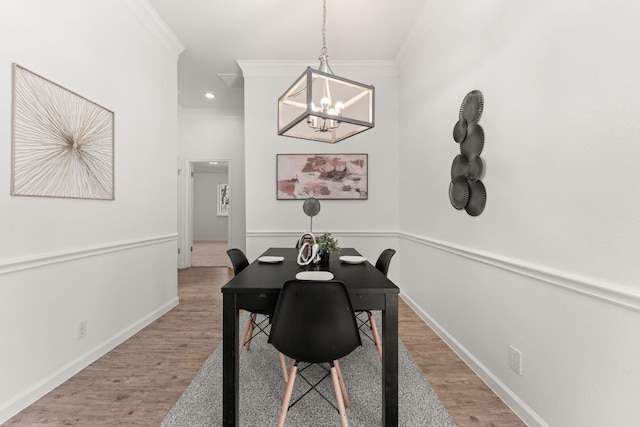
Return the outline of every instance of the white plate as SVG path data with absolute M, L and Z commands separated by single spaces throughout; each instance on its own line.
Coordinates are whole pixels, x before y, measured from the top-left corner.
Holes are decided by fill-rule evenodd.
M 262 256 L 258 258 L 259 263 L 260 262 L 269 263 L 278 263 L 283 261 L 285 257 L 281 256 Z
M 364 257 L 360 256 L 341 256 L 338 258 L 342 261 L 346 263 L 353 264 L 360 264 L 365 262 L 368 260 Z
M 330 280 L 334 278 L 333 272 L 325 271 L 304 271 L 296 274 L 296 279 L 301 280 Z

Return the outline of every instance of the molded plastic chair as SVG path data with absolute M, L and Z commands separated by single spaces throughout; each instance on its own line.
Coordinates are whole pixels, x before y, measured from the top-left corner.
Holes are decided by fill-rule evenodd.
M 252 339 L 259 333 L 263 333 L 268 336 L 266 328 L 270 322 L 273 312 L 261 311 L 250 313 L 244 328 L 240 339 L 239 356 L 245 348 L 249 352 Z M 249 265 L 249 261 L 243 251 L 237 248 L 233 248 L 226 251 L 231 261 L 234 271 L 234 275 L 238 275 L 242 271 Z M 286 363 L 283 355 L 279 352 L 279 357 L 285 383 L 287 380 L 287 374 Z M 264 315 L 263 319 L 258 321 L 257 314 Z M 257 332 L 254 332 L 257 328 Z
M 309 281 L 291 280 L 284 283 L 273 315 L 269 341 L 279 352 L 293 359 L 294 363 L 290 370 L 282 404 L 278 427 L 283 426 L 289 409 L 303 397 L 313 389 L 334 406 L 330 401 L 314 387 L 324 379 L 331 375 L 341 422 L 344 427 L 348 426 L 345 408 L 351 406 L 338 361 L 362 344 L 348 292 L 343 282 L 337 281 Z M 299 369 L 300 362 L 310 364 L 329 364 L 328 373 L 314 385 L 307 381 L 313 387 L 289 406 L 297 374 L 304 378 L 303 372 L 309 365 Z
M 385 275 L 388 275 L 389 266 L 392 258 L 395 254 L 397 252 L 393 249 L 388 248 L 383 251 L 379 256 L 376 262 L 375 267 Z
M 265 322 L 269 323 L 270 317 L 273 313 L 271 312 L 251 312 L 243 330 L 243 331 L 240 341 L 239 354 L 241 354 L 244 348 L 250 350 L 251 341 L 253 338 L 255 329 L 259 329 L 254 334 L 263 333 L 267 335 Z M 242 250 L 235 248 L 231 248 L 227 252 L 233 266 L 234 274 L 237 275 L 249 265 L 249 262 Z M 262 320 L 258 321 L 257 315 L 260 314 L 265 316 Z
M 372 315 L 371 311 L 361 311 L 356 313 L 356 317 L 359 329 L 368 324 L 372 337 L 365 334 L 368 338 L 372 339 L 378 352 L 380 359 L 382 359 L 382 346 L 374 318 Z M 392 258 L 396 252 L 395 250 L 390 248 L 384 250 L 379 256 L 376 262 L 375 267 L 386 276 L 388 273 L 390 263 Z M 363 313 L 367 313 L 367 320 L 361 320 L 358 316 Z

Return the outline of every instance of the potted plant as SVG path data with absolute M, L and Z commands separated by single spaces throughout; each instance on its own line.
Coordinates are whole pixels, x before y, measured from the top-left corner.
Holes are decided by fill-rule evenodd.
M 333 238 L 330 233 L 324 233 L 316 239 L 316 243 L 319 245 L 319 249 L 318 253 L 320 257 L 320 263 L 328 263 L 331 252 L 340 252 L 340 248 L 337 239 Z

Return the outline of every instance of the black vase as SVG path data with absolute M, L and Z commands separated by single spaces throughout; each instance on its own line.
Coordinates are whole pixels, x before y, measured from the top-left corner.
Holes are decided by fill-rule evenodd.
M 329 262 L 331 252 L 322 252 L 324 253 L 320 254 L 320 259 L 319 263 L 322 264 L 328 264 Z

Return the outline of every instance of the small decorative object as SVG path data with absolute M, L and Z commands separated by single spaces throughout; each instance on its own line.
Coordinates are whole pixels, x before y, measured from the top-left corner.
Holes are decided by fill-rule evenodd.
M 301 266 L 305 266 L 319 261 L 319 245 L 316 240 L 315 236 L 311 233 L 304 233 L 300 238 L 297 243 L 296 247 L 299 252 L 297 258 L 297 263 Z
M 319 213 L 321 207 L 319 201 L 312 197 L 305 200 L 303 204 L 303 210 L 306 215 L 310 217 L 310 232 L 312 232 L 312 225 L 313 217 Z
M 325 36 L 326 30 L 326 0 L 323 0 L 322 45 L 319 70 L 308 68 L 278 100 L 278 135 L 329 143 L 335 143 L 374 127 L 374 87 L 334 75 L 329 65 Z
M 310 198 L 321 199 L 358 199 L 363 200 L 368 198 L 368 154 L 277 154 L 277 199 L 283 200 L 306 199 Z
M 331 252 L 340 252 L 340 248 L 337 239 L 333 238 L 330 233 L 325 233 L 316 239 L 316 241 L 319 245 L 319 249 L 318 253 L 320 257 L 320 263 L 328 263 Z
M 228 216 L 229 212 L 229 205 L 230 201 L 229 194 L 229 184 L 218 184 L 217 197 L 217 216 Z
M 114 200 L 114 113 L 89 100 L 54 83 L 14 63 L 14 75 L 12 145 L 12 195 Z
M 483 212 L 486 202 L 486 190 L 481 178 L 484 173 L 484 161 L 480 158 L 484 145 L 484 130 L 478 123 L 483 111 L 483 94 L 478 90 L 473 90 L 466 95 L 460 107 L 458 121 L 454 124 L 453 135 L 454 141 L 460 144 L 460 153 L 454 158 L 451 168 L 451 181 L 449 187 L 449 198 L 453 207 L 458 210 L 464 209 L 470 216 L 478 216 Z

